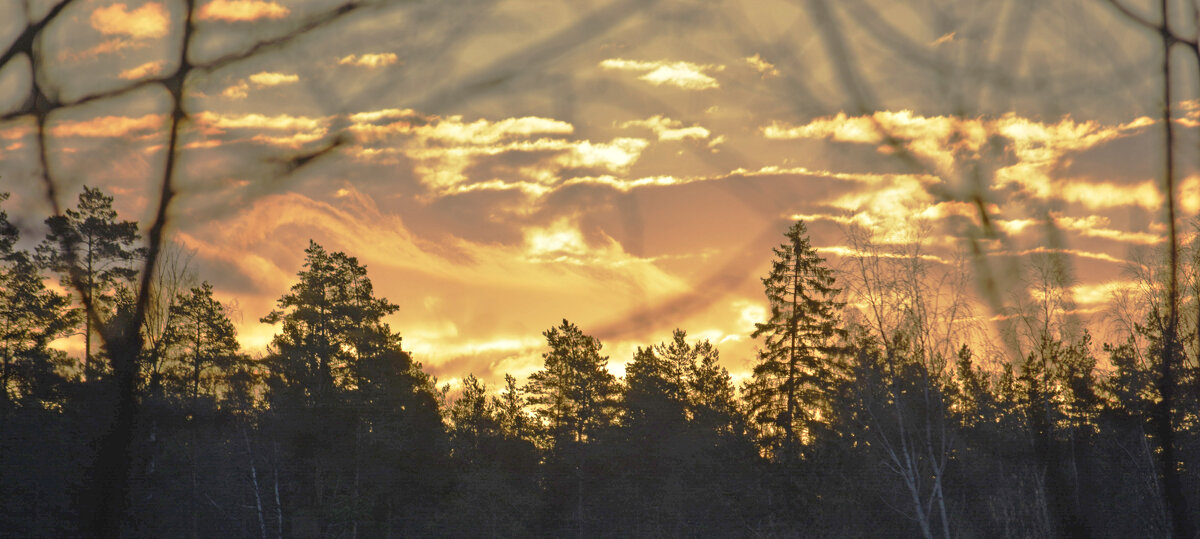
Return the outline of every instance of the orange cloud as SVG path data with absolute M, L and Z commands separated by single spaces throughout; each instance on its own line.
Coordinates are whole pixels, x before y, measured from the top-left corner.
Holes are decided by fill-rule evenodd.
M 952 31 L 942 35 L 932 42 L 930 45 L 935 47 L 941 45 L 954 41 L 956 37 L 956 32 Z
M 649 143 L 641 138 L 621 137 L 605 142 L 566 139 L 575 130 L 572 124 L 555 119 L 536 117 L 507 118 L 495 121 L 483 119 L 465 123 L 460 115 L 443 118 L 421 116 L 408 109 L 389 109 L 352 114 L 350 129 L 363 144 L 385 141 L 391 137 L 400 138 L 385 145 L 356 149 L 358 158 L 389 162 L 395 155 L 404 154 L 414 162 L 413 168 L 424 184 L 439 195 L 476 190 L 503 190 L 516 189 L 535 196 L 544 194 L 565 181 L 558 176 L 561 170 L 577 168 L 598 168 L 613 172 L 624 172 L 639 158 Z M 468 168 L 482 158 L 506 153 L 522 153 L 538 156 L 534 161 L 519 165 L 513 177 L 470 182 L 466 174 Z M 375 122 L 396 121 L 381 125 Z
M 228 98 L 235 99 L 243 99 L 248 97 L 249 88 L 249 84 L 243 80 L 224 89 L 221 95 Z
M 122 79 L 129 80 L 134 80 L 156 75 L 160 74 L 166 62 L 160 59 L 159 61 L 148 62 L 127 70 L 122 71 L 118 76 Z
M 531 136 L 537 134 L 553 134 L 562 135 L 574 133 L 574 126 L 567 122 L 539 117 L 508 118 L 494 122 L 482 119 L 469 123 L 462 123 L 462 116 L 452 116 L 436 122 L 413 128 L 414 132 L 422 138 L 433 139 L 443 143 L 478 145 L 494 144 L 506 139 Z
M 760 55 L 756 53 L 752 56 L 743 59 L 756 71 L 761 74 L 763 78 L 777 77 L 781 72 L 772 64 L 763 59 Z
M 1127 243 L 1146 245 L 1154 245 L 1160 243 L 1166 238 L 1161 234 L 1115 230 L 1109 227 L 1110 221 L 1107 217 L 1093 215 L 1083 218 L 1074 218 L 1066 216 L 1054 216 L 1055 225 L 1064 229 L 1074 231 L 1085 237 L 1102 238 Z
M 1053 185 L 1039 185 L 1019 180 L 1026 189 L 1041 198 L 1055 198 L 1074 203 L 1080 204 L 1089 209 L 1103 209 L 1136 206 L 1151 210 L 1158 210 L 1164 203 L 1164 198 L 1156 182 L 1149 180 L 1130 185 L 1120 185 L 1108 182 L 1079 179 L 1056 180 Z
M 162 3 L 150 2 L 130 11 L 125 3 L 118 3 L 100 7 L 94 10 L 90 17 L 91 26 L 98 31 L 106 35 L 124 35 L 136 38 L 161 38 L 167 35 L 169 26 L 168 14 Z
M 238 328 L 245 344 L 262 346 L 272 333 L 253 321 L 272 308 L 274 299 L 294 281 L 304 240 L 311 237 L 331 250 L 343 250 L 358 257 L 367 267 L 381 297 L 416 299 L 389 321 L 403 332 L 405 345 L 430 367 L 467 363 L 475 367 L 526 375 L 540 365 L 540 327 L 526 327 L 524 321 L 505 322 L 502 329 L 470 325 L 462 310 L 478 312 L 490 305 L 526 300 L 526 318 L 535 324 L 568 316 L 592 324 L 644 301 L 658 301 L 689 289 L 685 282 L 661 269 L 651 260 L 629 254 L 614 240 L 605 236 L 593 237 L 583 234 L 576 218 L 564 218 L 544 227 L 530 227 L 516 244 L 475 243 L 451 236 L 439 239 L 436 246 L 415 236 L 398 216 L 382 212 L 371 199 L 347 184 L 336 191 L 341 195 L 324 202 L 293 193 L 256 198 L 245 209 L 218 222 L 196 223 L 194 229 L 181 231 L 182 243 L 198 251 L 199 256 L 227 266 L 252 281 L 259 295 L 239 294 L 248 321 Z M 450 367 L 449 372 L 460 375 L 465 371 Z
M 148 46 L 148 42 L 125 38 L 110 38 L 90 48 L 77 52 L 65 51 L 59 54 L 59 59 L 63 61 L 71 61 L 75 62 L 89 60 L 105 54 L 109 54 L 115 52 L 126 49 L 134 49 L 143 48 Z
M 673 62 L 664 60 L 654 61 L 642 61 L 622 59 L 606 59 L 599 64 L 603 69 L 642 72 L 640 79 L 656 86 L 668 85 L 687 90 L 702 90 L 719 88 L 719 84 L 716 79 L 706 73 L 710 71 L 720 72 L 724 69 L 724 65 L 698 64 L 682 61 Z
M 212 0 L 200 8 L 196 17 L 200 20 L 233 22 L 252 21 L 263 19 L 277 19 L 282 18 L 290 14 L 290 9 L 273 1 L 249 0 Z
M 286 115 L 269 116 L 258 114 L 223 114 L 211 112 L 202 112 L 195 115 L 197 123 L 217 130 L 234 129 L 257 129 L 305 131 L 324 130 L 326 119 Z
M 243 99 L 248 97 L 251 83 L 258 88 L 275 86 L 294 83 L 299 81 L 299 76 L 295 74 L 289 74 L 273 72 L 259 72 L 249 76 L 247 80 L 240 80 L 236 83 L 224 89 L 221 95 L 228 98 L 235 99 Z
M 1179 183 L 1177 197 L 1179 201 L 1180 208 L 1185 212 L 1193 215 L 1200 214 L 1200 175 L 1192 175 L 1185 178 Z
M 89 120 L 59 122 L 52 126 L 50 130 L 51 134 L 57 137 L 77 136 L 82 137 L 123 137 L 135 132 L 155 130 L 163 128 L 166 120 L 165 115 L 150 114 L 135 118 L 120 116 L 106 116 L 93 118 Z
M 349 119 L 356 124 L 362 124 L 389 119 L 401 119 L 414 118 L 419 115 L 412 109 L 382 109 L 382 110 L 357 113 L 350 115 Z
M 628 121 L 619 125 L 623 128 L 636 127 L 642 127 L 650 129 L 657 135 L 659 140 L 705 139 L 709 137 L 711 133 L 708 129 L 697 125 L 684 128 L 681 122 L 659 115 L 647 119 Z
M 835 116 L 819 118 L 798 127 L 777 121 L 762 128 L 761 133 L 768 139 L 824 139 L 842 142 L 880 145 L 881 151 L 891 151 L 892 147 L 884 144 L 889 138 L 916 156 L 930 163 L 934 173 L 943 178 L 954 178 L 962 166 L 976 163 L 985 158 L 983 150 L 995 136 L 1005 140 L 1017 163 L 996 169 L 992 188 L 1001 188 L 1011 185 L 1036 198 L 1078 201 L 1090 207 L 1098 207 L 1108 201 L 1121 205 L 1135 204 L 1145 206 L 1160 204 L 1152 189 L 1141 185 L 1129 188 L 1094 182 L 1056 181 L 1050 174 L 1069 152 L 1078 152 L 1137 132 L 1154 123 L 1148 118 L 1139 118 L 1123 124 L 1103 125 L 1093 121 L 1076 122 L 1067 116 L 1055 123 L 1038 122 L 1009 113 L 997 118 L 941 116 L 926 117 L 907 111 L 879 111 L 867 116 L 850 117 L 842 112 Z
M 273 72 L 259 72 L 249 76 L 249 81 L 254 84 L 260 87 L 264 87 L 295 83 L 299 81 L 299 76 L 295 74 L 289 74 Z
M 1123 292 L 1130 292 L 1139 289 L 1139 284 L 1133 281 L 1115 280 L 1096 284 L 1079 284 L 1071 287 L 1072 298 L 1078 305 L 1102 305 L 1111 302 L 1113 297 Z
M 338 60 L 338 65 L 349 65 L 362 67 L 375 68 L 382 67 L 394 64 L 398 62 L 398 58 L 396 54 L 392 53 L 370 53 L 361 55 L 351 54 L 343 57 Z

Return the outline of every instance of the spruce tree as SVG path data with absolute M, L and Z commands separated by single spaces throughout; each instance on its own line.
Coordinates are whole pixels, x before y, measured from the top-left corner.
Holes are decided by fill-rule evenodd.
M 787 454 L 796 450 L 817 423 L 840 370 L 837 365 L 842 353 L 837 341 L 846 334 L 839 324 L 838 313 L 844 304 L 836 300 L 841 290 L 835 287 L 834 273 L 811 245 L 803 221 L 796 221 L 785 234 L 786 241 L 774 250 L 775 257 L 769 274 L 762 279 L 770 310 L 769 320 L 757 324 L 752 336 L 763 339 L 752 378 L 744 388 L 753 420 L 760 429 L 767 446 L 777 450 L 786 448 Z

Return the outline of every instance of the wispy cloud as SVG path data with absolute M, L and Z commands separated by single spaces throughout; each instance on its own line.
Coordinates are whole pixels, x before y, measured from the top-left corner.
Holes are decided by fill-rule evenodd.
M 160 74 L 165 65 L 165 61 L 160 60 L 145 63 L 130 69 L 122 71 L 118 76 L 122 79 L 131 80 L 135 80 Z
M 466 122 L 460 115 L 443 118 L 421 116 L 408 109 L 388 109 L 353 114 L 350 129 L 364 146 L 356 152 L 360 158 L 372 160 L 386 159 L 389 155 L 403 155 L 411 160 L 414 171 L 423 184 L 438 195 L 458 193 L 481 189 L 498 190 L 517 189 L 532 195 L 544 194 L 548 187 L 562 183 L 561 171 L 577 169 L 597 169 L 610 172 L 623 172 L 638 159 L 648 145 L 646 139 L 621 137 L 608 141 L 570 140 L 575 129 L 572 124 L 555 119 L 536 117 L 522 117 Z M 504 168 L 506 177 L 475 177 L 467 171 L 486 160 Z
M 91 60 L 103 55 L 109 54 L 123 50 L 144 48 L 148 46 L 148 42 L 146 41 L 122 37 L 118 37 L 105 40 L 89 48 L 79 51 L 75 51 L 65 50 L 59 54 L 59 59 L 63 61 L 77 62 L 82 61 Z
M 309 131 L 323 129 L 328 120 L 324 119 L 302 116 L 293 116 L 285 114 L 270 116 L 255 113 L 249 114 L 224 114 L 212 112 L 201 112 L 194 116 L 198 124 L 220 130 L 229 129 L 263 129 L 301 131 Z
M 260 72 L 251 75 L 246 79 L 239 80 L 234 84 L 226 88 L 222 92 L 223 96 L 234 99 L 242 99 L 247 98 L 252 85 L 257 88 L 277 86 L 295 83 L 300 80 L 298 75 L 273 72 Z
M 1054 123 L 1039 122 L 1010 113 L 997 118 L 941 116 L 923 116 L 906 111 L 880 111 L 868 116 L 849 116 L 843 113 L 833 116 L 818 118 L 800 126 L 776 121 L 760 129 L 764 137 L 771 139 L 823 139 L 841 142 L 878 145 L 881 152 L 890 153 L 894 149 L 889 143 L 898 144 L 913 155 L 929 163 L 934 173 L 944 178 L 954 178 L 962 168 L 988 159 L 996 141 L 1002 141 L 1006 154 L 1016 158 L 1016 162 L 1004 166 L 994 154 L 997 164 L 991 188 L 1000 189 L 1011 186 L 1032 197 L 1045 200 L 1058 198 L 1092 207 L 1133 204 L 1150 207 L 1161 203 L 1152 185 L 1122 186 L 1089 180 L 1081 182 L 1054 178 L 1053 171 L 1068 154 L 1096 147 L 1104 143 L 1134 134 L 1153 124 L 1153 120 L 1143 117 L 1122 124 L 1106 125 L 1093 121 L 1075 121 L 1067 116 Z
M 938 37 L 938 38 L 931 42 L 930 45 L 935 47 L 952 42 L 956 39 L 956 32 L 951 31 Z
M 169 28 L 169 19 L 163 4 L 156 2 L 150 2 L 130 11 L 126 3 L 117 3 L 96 8 L 91 14 L 90 19 L 91 26 L 104 35 L 122 35 L 134 38 L 161 38 L 167 35 Z
M 768 62 L 757 53 L 752 56 L 744 58 L 747 63 L 764 78 L 769 78 L 778 76 L 780 72 L 773 63 Z
M 280 19 L 290 14 L 290 9 L 273 1 L 251 0 L 211 0 L 199 9 L 197 16 L 198 20 L 215 21 L 238 22 L 254 21 L 262 19 Z
M 149 114 L 138 117 L 116 116 L 103 116 L 81 121 L 65 121 L 54 124 L 50 129 L 51 134 L 57 137 L 67 137 L 71 136 L 92 138 L 109 137 L 125 137 L 140 132 L 152 131 L 162 129 L 165 124 L 165 115 Z
M 612 70 L 643 72 L 638 78 L 656 86 L 672 86 L 688 90 L 702 90 L 719 88 L 719 82 L 707 72 L 719 72 L 724 69 L 724 65 L 704 64 L 699 64 L 683 61 L 643 61 L 623 59 L 606 59 L 599 64 L 601 68 Z
M 684 127 L 682 122 L 658 115 L 646 119 L 628 121 L 620 124 L 621 128 L 640 127 L 649 129 L 657 135 L 659 140 L 707 139 L 711 133 L 708 129 L 698 125 Z
M 299 76 L 295 74 L 290 74 L 274 72 L 259 72 L 249 76 L 249 81 L 257 86 L 264 87 L 295 83 L 299 81 Z
M 396 64 L 398 61 L 398 56 L 393 53 L 369 53 L 365 54 L 352 54 L 342 57 L 338 61 L 338 65 L 348 65 L 371 68 L 376 68 Z

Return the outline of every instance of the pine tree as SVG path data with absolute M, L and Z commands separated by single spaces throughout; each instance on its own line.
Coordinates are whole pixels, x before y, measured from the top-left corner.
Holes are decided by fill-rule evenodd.
M 842 353 L 837 344 L 838 339 L 845 336 L 837 315 L 843 304 L 836 300 L 841 289 L 835 288 L 834 271 L 826 266 L 810 243 L 804 223 L 798 220 L 785 234 L 786 242 L 774 249 L 775 258 L 769 274 L 762 279 L 770 310 L 770 319 L 757 325 L 752 337 L 764 339 L 752 377 L 745 388 L 753 420 L 760 428 L 766 445 L 775 449 L 786 448 L 789 453 L 795 450 L 818 422 L 819 416 L 839 372 L 838 359 Z
M 300 281 L 278 300 L 278 308 L 261 321 L 282 326 L 272 342 L 267 360 L 272 372 L 268 381 L 272 424 L 284 441 L 283 451 L 294 460 L 285 472 L 295 477 L 294 512 L 316 528 L 305 528 L 301 534 L 336 528 L 347 534 L 385 535 L 384 531 L 409 512 L 430 511 L 429 491 L 446 476 L 439 473 L 446 434 L 433 392 L 433 382 L 401 347 L 401 337 L 382 319 L 400 307 L 383 298 L 376 298 L 366 268 L 344 252 L 331 253 L 310 240 L 304 268 L 298 275 Z
M 168 347 L 178 352 L 174 378 L 183 394 L 194 401 L 200 394 L 200 384 L 205 371 L 212 369 L 228 370 L 239 352 L 235 329 L 225 312 L 224 306 L 213 297 L 213 287 L 207 281 L 185 294 L 179 294 L 171 308 L 173 323 L 164 337 Z
M 688 402 L 692 422 L 701 428 L 713 430 L 719 433 L 735 435 L 744 433 L 744 423 L 731 377 L 726 369 L 719 364 L 719 352 L 707 339 L 696 343 L 691 349 L 691 354 L 695 359 L 689 367 L 687 380 Z
M 578 327 L 564 319 L 561 325 L 543 332 L 551 349 L 544 353 L 544 368 L 531 375 L 526 391 L 530 396 L 530 403 L 537 407 L 536 413 L 543 421 L 551 442 L 555 445 L 565 441 L 583 442 L 598 429 L 612 424 L 615 417 L 615 405 L 618 388 L 615 377 L 605 369 L 609 358 L 599 355 L 602 344 L 595 338 L 584 334 Z
M 84 186 L 76 208 L 46 219 L 49 232 L 46 238 L 36 249 L 40 263 L 61 276 L 63 285 L 77 290 L 85 313 L 84 322 L 85 351 L 83 368 L 85 374 L 96 367 L 91 364 L 92 334 L 97 330 L 95 322 L 106 323 L 115 305 L 120 288 L 129 286 L 138 274 L 132 262 L 144 256 L 144 249 L 133 246 L 140 239 L 137 222 L 131 221 L 118 221 L 118 215 L 112 206 L 113 198 L 103 193 L 100 189 Z
M 496 403 L 488 399 L 486 385 L 472 374 L 468 374 L 463 381 L 463 392 L 450 408 L 450 415 L 454 429 L 454 437 L 460 450 L 479 451 L 481 438 L 495 437 L 498 433 L 499 425 L 496 416 Z
M 649 426 L 653 425 L 682 427 L 684 422 L 701 424 L 703 428 L 726 431 L 732 427 L 737 415 L 736 397 L 728 372 L 720 366 L 718 350 L 706 339 L 689 345 L 684 329 L 675 329 L 670 342 L 638 349 L 632 362 L 627 366 L 625 399 L 626 421 L 631 425 Z
M 529 420 L 525 413 L 525 402 L 522 391 L 517 385 L 515 376 L 505 373 L 505 390 L 498 398 L 494 398 L 493 406 L 496 411 L 501 430 L 506 437 L 514 439 L 523 439 L 527 435 Z
M 78 312 L 70 309 L 70 298 L 46 288 L 40 271 L 29 253 L 14 248 L 19 238 L 19 231 L 9 222 L 5 211 L 0 210 L 0 413 L 12 403 L 22 400 L 50 400 L 58 376 L 54 371 L 53 359 L 56 353 L 47 347 L 50 342 L 71 332 L 78 324 Z M 9 194 L 0 192 L 0 202 L 7 200 Z
M 262 318 L 263 323 L 282 324 L 281 332 L 272 341 L 277 373 L 283 377 L 286 384 L 303 391 L 311 402 L 329 399 L 337 389 L 352 389 L 365 381 L 360 378 L 369 374 L 359 368 L 362 358 L 383 353 L 386 349 L 399 347 L 399 339 L 381 319 L 400 308 L 384 299 L 374 297 L 372 284 L 366 275 L 366 268 L 358 264 L 358 260 L 341 252 L 330 253 L 311 240 L 306 252 L 305 270 L 299 272 L 300 281 L 278 300 L 279 309 Z

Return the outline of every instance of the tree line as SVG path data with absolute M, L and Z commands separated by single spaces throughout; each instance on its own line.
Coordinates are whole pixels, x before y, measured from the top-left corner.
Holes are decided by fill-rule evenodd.
M 637 348 L 620 379 L 609 371 L 603 343 L 567 319 L 546 330 L 542 367 L 522 383 L 509 374 L 497 389 L 468 373 L 455 393 L 424 372 L 385 319 L 401 306 L 376 295 L 366 268 L 354 257 L 310 242 L 296 283 L 261 320 L 278 328 L 265 354 L 255 358 L 240 350 L 230 306 L 215 299 L 212 285 L 192 275 L 180 250 L 158 258 L 135 361 L 123 367 L 109 348 L 138 306 L 132 290 L 143 254 L 137 223 L 120 219 L 103 191 L 85 187 L 75 207 L 45 221 L 48 233 L 32 252 L 20 249 L 20 232 L 0 210 L 0 488 L 0 536 L 71 536 L 89 533 L 96 501 L 89 487 L 107 473 L 127 474 L 129 495 L 117 501 L 122 535 L 216 537 L 548 536 L 1071 537 L 1191 536 L 1200 497 L 1200 430 L 1197 256 L 1183 256 L 1181 297 L 1164 295 L 1163 274 L 1152 264 L 1140 265 L 1145 294 L 1122 303 L 1126 322 L 1117 342 L 1099 345 L 1071 315 L 1068 272 L 1057 257 L 1047 257 L 1030 273 L 1036 277 L 995 346 L 983 346 L 965 329 L 971 317 L 960 270 L 943 270 L 917 247 L 895 248 L 872 243 L 869 233 L 851 233 L 856 252 L 838 269 L 819 256 L 802 221 L 789 227 L 762 282 L 769 313 L 751 334 L 760 343 L 751 377 L 735 385 L 713 344 L 677 329 L 662 342 Z M 97 469 L 95 455 L 110 423 L 121 368 L 136 368 L 135 423 L 123 470 Z M 53 348 L 52 341 L 82 334 L 81 358 Z

